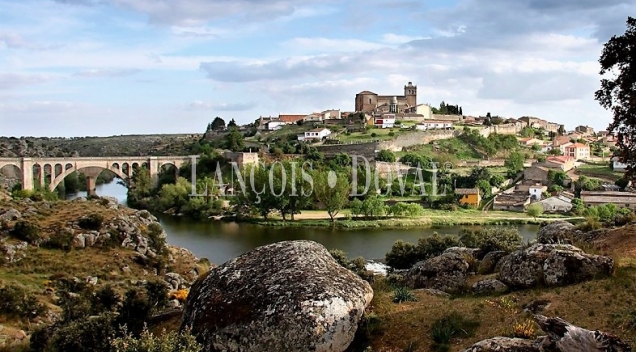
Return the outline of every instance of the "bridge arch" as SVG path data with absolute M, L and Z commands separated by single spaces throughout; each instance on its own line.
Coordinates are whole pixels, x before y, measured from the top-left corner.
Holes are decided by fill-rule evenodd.
M 106 168 L 98 165 L 90 166 L 76 167 L 78 166 L 71 164 L 66 164 L 72 167 L 67 168 L 52 181 L 49 188 L 51 191 L 55 190 L 58 185 L 63 182 L 65 178 L 74 172 L 81 172 L 84 170 L 94 168 L 101 169 L 101 171 L 107 170 L 113 172 L 116 176 L 125 181 L 129 180 L 129 176 L 123 173 L 120 169 L 112 167 Z

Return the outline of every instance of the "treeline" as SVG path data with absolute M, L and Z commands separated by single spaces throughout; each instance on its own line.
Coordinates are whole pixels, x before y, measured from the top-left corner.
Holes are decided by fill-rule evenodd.
M 519 145 L 515 136 L 506 134 L 490 134 L 487 138 L 480 135 L 478 130 L 465 127 L 462 134 L 459 137 L 460 139 L 476 148 L 476 149 L 490 157 L 501 151 L 512 151 L 517 149 Z
M 444 101 L 442 101 L 439 106 L 439 108 L 432 107 L 432 111 L 434 114 L 453 115 L 463 115 L 463 111 L 461 106 L 448 104 Z

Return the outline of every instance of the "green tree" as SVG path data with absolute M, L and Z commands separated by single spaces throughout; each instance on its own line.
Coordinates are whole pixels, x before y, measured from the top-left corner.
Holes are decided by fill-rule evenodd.
M 520 152 L 514 152 L 509 155 L 504 164 L 504 165 L 508 170 L 509 176 L 513 176 L 517 174 L 522 171 L 523 171 L 524 167 L 525 158 Z
M 614 36 L 605 44 L 599 61 L 601 66 L 600 75 L 610 74 L 611 78 L 601 78 L 601 87 L 595 94 L 595 98 L 603 108 L 613 111 L 614 119 L 608 128 L 608 132 L 617 134 L 618 138 L 617 146 L 620 151 L 620 155 L 628 164 L 628 173 L 633 173 L 632 167 L 636 162 L 636 155 L 633 151 L 636 144 L 636 89 L 634 89 L 636 82 L 636 19 L 630 16 L 627 20 L 627 28 L 625 34 L 618 36 Z
M 526 213 L 530 216 L 531 216 L 535 219 L 543 214 L 544 210 L 542 205 L 538 203 L 536 203 L 529 205 L 526 209 Z
M 335 221 L 335 217 L 347 204 L 350 191 L 350 187 L 348 179 L 345 174 L 339 174 L 332 171 L 328 172 L 318 170 L 313 173 L 314 189 L 313 193 L 317 201 L 319 201 L 324 207 L 329 215 L 332 222 Z
M 152 182 L 149 170 L 143 167 L 134 170 L 131 179 L 129 183 L 129 188 L 127 198 L 128 203 L 132 206 L 140 206 L 144 199 L 151 196 L 152 190 Z
M 382 149 L 384 150 L 379 151 L 375 159 L 378 161 L 389 162 L 395 162 L 396 160 L 395 154 L 391 151 L 386 149 Z
M 229 133 L 224 136 L 223 143 L 223 147 L 230 150 L 237 152 L 245 150 L 244 136 L 235 126 L 231 127 L 228 124 Z
M 226 124 L 224 120 L 221 118 L 217 116 L 212 122 L 209 129 L 212 130 L 216 131 L 223 130 L 226 128 Z
M 228 129 L 231 128 L 237 128 L 237 125 L 234 119 L 231 119 L 229 123 L 227 125 Z

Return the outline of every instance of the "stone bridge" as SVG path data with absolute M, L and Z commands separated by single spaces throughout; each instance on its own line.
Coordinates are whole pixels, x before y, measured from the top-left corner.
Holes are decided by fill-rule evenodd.
M 153 186 L 157 186 L 159 173 L 165 165 L 173 165 L 177 173 L 179 168 L 192 160 L 191 156 L 169 156 L 165 157 L 143 156 L 136 157 L 88 157 L 66 158 L 0 158 L 0 171 L 7 166 L 12 166 L 20 172 L 22 188 L 26 190 L 33 190 L 38 179 L 40 186 L 48 185 L 49 190 L 53 191 L 68 175 L 76 171 L 80 172 L 86 175 L 88 194 L 94 194 L 96 185 L 96 179 L 103 170 L 110 170 L 123 180 L 127 182 L 133 174 L 133 170 L 142 166 L 149 170 Z

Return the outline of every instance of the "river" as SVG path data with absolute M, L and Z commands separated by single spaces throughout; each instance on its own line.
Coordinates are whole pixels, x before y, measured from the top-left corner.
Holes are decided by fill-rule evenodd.
M 464 226 L 454 226 L 402 229 L 357 229 L 347 230 L 316 227 L 270 227 L 244 223 L 214 221 L 208 222 L 200 222 L 187 219 L 161 215 L 159 219 L 168 236 L 168 243 L 185 248 L 193 252 L 196 256 L 208 258 L 212 263 L 220 264 L 256 247 L 284 240 L 306 239 L 318 242 L 330 249 L 336 248 L 345 251 L 350 258 L 362 256 L 368 259 L 375 259 L 382 258 L 396 240 L 401 239 L 415 244 L 420 237 L 429 236 L 436 232 L 443 234 L 457 234 Z M 101 196 L 108 196 L 117 198 L 121 203 L 125 205 L 127 189 L 115 182 L 97 186 L 97 194 Z M 525 241 L 534 239 L 539 227 L 535 225 L 517 225 Z M 66 197 L 73 198 L 86 195 L 85 191 Z

